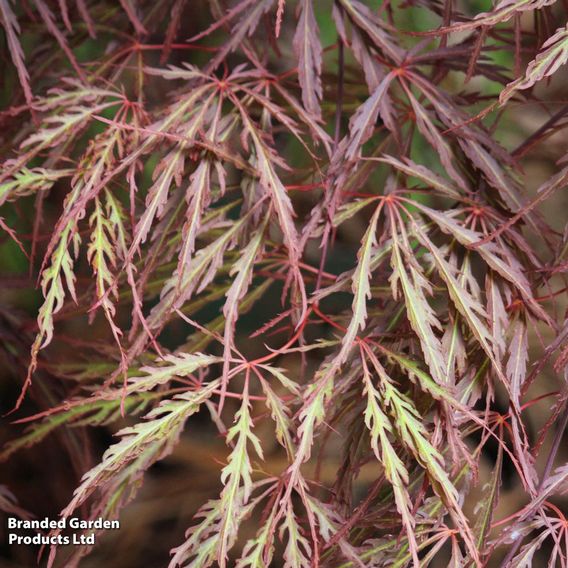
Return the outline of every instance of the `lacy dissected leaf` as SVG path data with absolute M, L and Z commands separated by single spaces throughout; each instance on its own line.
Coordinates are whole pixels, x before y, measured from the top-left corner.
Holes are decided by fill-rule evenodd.
M 188 269 L 184 269 L 184 274 L 181 279 L 177 271 L 167 280 L 160 294 L 160 301 L 152 310 L 148 319 L 149 329 L 156 329 L 162 324 L 173 309 L 181 306 L 192 297 L 193 293 L 201 291 L 212 281 L 223 262 L 223 256 L 229 250 L 234 247 L 241 231 L 246 227 L 247 220 L 253 215 L 249 212 L 237 221 L 233 223 L 216 239 L 211 243 L 197 252 Z
M 106 172 L 113 167 L 116 157 L 116 153 L 121 151 L 122 133 L 118 128 L 113 127 L 106 130 L 91 141 L 81 160 L 79 173 L 74 178 L 71 183 L 71 191 L 66 198 L 63 211 L 56 224 L 54 233 L 48 243 L 45 258 L 49 256 L 59 241 L 59 235 L 70 223 L 76 223 L 84 217 L 88 203 L 95 199 L 103 189 L 102 181 Z
M 498 448 L 497 459 L 491 477 L 490 481 L 484 488 L 484 497 L 477 507 L 478 511 L 478 515 L 474 530 L 476 534 L 477 545 L 482 557 L 486 548 L 485 544 L 488 535 L 491 529 L 491 524 L 494 510 L 499 498 L 499 493 L 501 481 L 503 453 L 502 445 Z
M 460 128 L 464 130 L 464 136 L 457 137 L 457 142 L 474 167 L 480 170 L 489 184 L 498 190 L 500 197 L 511 210 L 516 211 L 522 207 L 523 201 L 518 182 L 504 166 L 500 165 L 501 160 L 506 165 L 511 163 L 511 157 L 482 129 L 475 129 L 468 125 L 468 117 L 448 98 L 437 90 L 426 78 L 413 72 L 409 72 L 406 76 L 428 99 L 442 122 L 450 129 Z
M 519 518 L 519 522 L 529 518 L 531 514 L 535 512 L 549 497 L 555 494 L 564 494 L 568 489 L 568 464 L 562 464 L 552 471 L 542 484 L 537 496 L 526 506 L 523 513 Z
M 368 45 L 364 39 L 364 33 L 357 27 L 353 25 L 348 38 L 345 22 L 344 13 L 339 7 L 338 3 L 333 3 L 332 14 L 337 30 L 337 32 L 343 43 L 351 48 L 353 55 L 363 69 L 369 92 L 373 92 L 379 84 L 385 75 L 384 67 L 377 60 L 375 51 L 372 45 Z
M 86 106 L 64 106 L 64 112 L 48 115 L 44 120 L 43 127 L 29 136 L 21 143 L 20 148 L 28 150 L 21 159 L 12 161 L 15 166 L 6 168 L 4 173 L 0 179 L 4 179 L 4 175 L 10 175 L 19 169 L 20 163 L 28 162 L 41 152 L 62 143 L 78 134 L 87 127 L 94 114 L 99 113 L 117 104 L 117 101 L 108 101 L 90 105 L 89 101 L 96 97 L 98 93 L 78 93 L 75 98 L 82 98 Z M 56 95 L 57 105 L 66 103 L 65 97 Z M 47 100 L 50 106 L 54 102 Z
M 284 553 L 284 568 L 308 568 L 311 564 L 311 548 L 307 539 L 303 536 L 302 531 L 292 506 L 291 501 L 287 503 L 284 518 L 280 530 L 280 539 L 286 538 L 286 547 Z
M 454 304 L 467 323 L 471 331 L 493 364 L 495 369 L 506 385 L 508 383 L 495 356 L 492 345 L 494 341 L 484 321 L 487 317 L 485 307 L 464 288 L 457 279 L 455 271 L 444 257 L 441 251 L 435 246 L 421 229 L 415 223 L 414 228 L 418 238 L 431 254 L 440 275 L 448 287 L 448 292 Z
M 265 144 L 262 135 L 242 106 L 239 107 L 242 121 L 248 135 L 252 140 L 255 150 L 255 157 L 257 161 L 262 189 L 268 193 L 279 221 L 279 225 L 284 237 L 285 244 L 288 248 L 291 269 L 295 280 L 303 297 L 302 302 L 305 309 L 305 290 L 299 267 L 299 261 L 301 252 L 299 240 L 294 221 L 294 212 L 292 203 L 286 190 L 275 169 L 276 164 L 282 165 L 282 161 L 277 158 L 273 150 Z
M 177 377 L 187 377 L 199 370 L 208 367 L 223 360 L 219 357 L 198 353 L 191 353 L 177 352 L 179 353 L 165 355 L 161 358 L 165 364 L 158 366 L 144 366 L 139 369 L 146 374 L 139 376 L 129 377 L 128 382 L 127 393 L 132 392 L 144 392 L 153 389 L 157 386 L 166 384 Z
M 50 170 L 39 167 L 29 169 L 24 166 L 22 169 L 14 173 L 10 179 L 0 183 L 0 205 L 26 196 L 35 194 L 36 192 L 49 190 L 59 180 L 71 176 L 74 170 Z M 6 163 L 5 166 L 9 167 L 11 163 Z
M 107 320 L 117 341 L 122 333 L 114 321 L 116 310 L 110 296 L 118 297 L 114 272 L 117 266 L 117 257 L 115 250 L 121 250 L 117 243 L 119 235 L 114 222 L 110 219 L 108 207 L 106 213 L 98 196 L 95 200 L 95 207 L 89 221 L 92 230 L 91 239 L 87 251 L 87 257 L 93 269 L 95 276 L 95 290 L 96 298 L 103 308 Z M 120 215 L 115 221 L 122 222 Z
M 190 391 L 163 402 L 146 415 L 145 420 L 131 427 L 125 428 L 117 433 L 121 440 L 107 449 L 100 463 L 84 475 L 71 500 L 61 513 L 62 517 L 68 517 L 98 489 L 112 482 L 115 477 L 134 460 L 144 455 L 145 461 L 138 466 L 147 470 L 150 464 L 163 458 L 171 452 L 187 419 L 198 411 L 201 405 L 210 398 L 219 385 L 218 381 L 213 381 L 194 392 Z
M 516 13 L 531 10 L 539 9 L 552 4 L 556 1 L 554 0 L 502 0 L 497 3 L 491 12 L 477 15 L 475 19 L 477 25 L 494 25 L 498 23 L 506 21 Z
M 206 568 L 214 563 L 217 558 L 217 551 L 221 543 L 221 537 L 220 528 L 224 513 L 220 499 L 208 501 L 196 514 L 196 518 L 202 518 L 201 522 L 187 530 L 186 535 L 187 540 L 181 545 L 171 551 L 172 557 L 168 568 Z M 236 510 L 233 522 L 238 525 L 247 517 L 262 498 L 262 495 L 251 500 L 245 505 Z M 261 486 L 264 482 L 255 482 L 253 490 Z M 238 492 L 242 493 L 245 489 L 241 487 Z
M 363 358 L 364 370 L 364 393 L 367 397 L 367 402 L 364 414 L 365 423 L 370 432 L 371 440 L 371 446 L 377 459 L 383 464 L 385 475 L 392 487 L 397 509 L 401 516 L 409 540 L 409 544 L 412 551 L 414 564 L 418 566 L 417 546 L 414 534 L 414 526 L 415 522 L 412 513 L 412 504 L 406 488 L 409 481 L 408 471 L 392 445 L 391 438 L 393 431 L 393 426 L 389 418 L 382 409 L 381 402 L 382 398 L 380 392 L 374 385 L 366 363 Z
M 410 89 L 406 89 L 406 94 L 410 101 L 413 111 L 417 127 L 423 135 L 428 141 L 439 158 L 445 170 L 458 186 L 465 188 L 465 183 L 462 176 L 457 170 L 454 164 L 454 156 L 448 144 L 432 120 L 429 114 L 426 110 L 416 99 L 413 95 Z
M 320 501 L 311 495 L 307 494 L 303 501 L 315 518 L 318 526 L 318 530 L 325 542 L 330 542 L 333 537 L 339 536 L 339 527 L 345 524 L 345 519 L 328 505 Z M 355 548 L 349 544 L 345 538 L 340 537 L 338 540 L 339 547 L 344 556 L 362 568 L 364 565 L 360 558 Z
M 321 81 L 322 59 L 322 50 L 319 38 L 319 30 L 314 13 L 313 0 L 302 0 L 300 16 L 293 43 L 298 59 L 298 75 L 300 84 L 302 88 L 302 100 L 306 110 L 321 120 L 320 101 L 323 95 Z
M 223 313 L 225 317 L 224 350 L 223 391 L 225 390 L 227 385 L 231 351 L 234 345 L 234 339 L 235 327 L 239 312 L 239 304 L 245 295 L 253 277 L 254 264 L 257 258 L 262 252 L 264 241 L 264 234 L 269 218 L 268 214 L 247 245 L 243 250 L 239 259 L 233 266 L 230 272 L 230 276 L 235 275 L 232 283 L 226 294 L 226 300 L 223 309 Z
M 465 227 L 449 214 L 437 211 L 421 204 L 416 204 L 417 208 L 422 211 L 439 226 L 442 231 L 453 236 L 458 242 L 467 247 L 473 248 L 480 254 L 487 265 L 516 288 L 525 301 L 537 315 L 547 321 L 548 317 L 536 301 L 524 268 L 514 253 L 507 247 L 503 241 L 479 244 L 483 239 L 483 235 Z
M 339 3 L 352 23 L 362 31 L 366 36 L 370 38 L 375 47 L 390 58 L 396 63 L 400 62 L 403 55 L 403 51 L 389 33 L 387 29 L 387 24 L 365 4 L 356 0 L 340 0 Z
M 277 512 L 277 507 L 273 506 L 268 517 L 264 519 L 263 524 L 259 529 L 255 538 L 249 539 L 243 548 L 242 554 L 236 564 L 236 568 L 267 568 L 271 565 L 274 554 L 274 543 L 275 537 L 274 528 Z
M 305 124 L 313 135 L 315 144 L 321 143 L 324 147 L 328 156 L 330 156 L 332 152 L 331 147 L 331 137 L 319 123 L 319 121 L 308 111 L 302 105 L 290 91 L 284 88 L 281 84 L 275 83 L 274 88 L 290 106 L 293 112 L 297 113 L 297 119 Z M 290 119 L 290 114 L 288 114 L 288 119 Z
M 227 443 L 235 442 L 234 447 L 229 456 L 227 465 L 222 469 L 221 480 L 224 485 L 220 500 L 220 505 L 223 511 L 223 517 L 219 524 L 219 543 L 217 557 L 220 566 L 226 566 L 228 552 L 235 540 L 239 529 L 238 519 L 240 512 L 247 504 L 250 498 L 253 486 L 251 475 L 252 471 L 248 447 L 250 443 L 259 458 L 263 460 L 263 453 L 259 438 L 252 431 L 252 421 L 250 413 L 250 404 L 247 391 L 244 391 L 241 405 L 235 416 L 235 423 L 229 430 L 227 434 Z
M 38 325 L 38 332 L 31 348 L 31 358 L 25 383 L 17 403 L 17 407 L 21 402 L 27 389 L 31 384 L 31 378 L 37 367 L 37 359 L 39 351 L 51 343 L 54 331 L 54 322 L 53 317 L 62 309 L 65 299 L 65 286 L 73 299 L 77 301 L 75 289 L 76 278 L 73 268 L 74 264 L 72 254 L 69 250 L 70 245 L 74 246 L 76 254 L 80 239 L 76 231 L 75 222 L 70 221 L 61 234 L 58 245 L 52 254 L 49 266 L 43 271 L 41 285 L 44 301 L 38 313 L 37 321 Z
M 384 156 L 379 160 L 388 164 L 409 176 L 416 178 L 443 195 L 451 198 L 461 200 L 462 197 L 458 188 L 456 188 L 450 183 L 423 165 L 418 164 L 407 158 L 400 160 L 392 156 Z
M 511 340 L 509 346 L 509 356 L 506 367 L 506 373 L 509 379 L 511 386 L 511 391 L 514 403 L 520 405 L 521 388 L 526 378 L 528 354 L 528 330 L 525 322 L 519 319 L 513 325 Z
M 381 380 L 380 387 L 384 404 L 393 418 L 399 436 L 403 444 L 411 451 L 415 458 L 426 471 L 434 486 L 435 490 L 445 503 L 454 521 L 460 528 L 460 533 L 472 557 L 477 561 L 479 557 L 472 532 L 467 519 L 460 508 L 458 493 L 445 470 L 443 457 L 432 445 L 428 439 L 426 430 L 415 407 L 410 400 L 395 387 L 382 366 L 375 357 L 371 358 L 374 367 Z
M 232 31 L 229 42 L 228 40 L 208 65 L 208 70 L 214 70 L 223 60 L 226 56 L 240 46 L 245 39 L 253 34 L 257 28 L 262 17 L 272 8 L 275 0 L 242 0 L 235 7 L 231 9 L 227 15 L 233 20 L 237 15 L 242 13 L 239 19 L 231 27 Z
M 535 59 L 530 62 L 525 72 L 525 76 L 509 84 L 501 93 L 499 99 L 501 105 L 505 102 L 518 91 L 530 88 L 543 79 L 552 75 L 563 65 L 565 64 L 568 58 L 568 28 L 564 27 L 557 30 L 555 34 L 548 39 L 542 46 Z
M 195 518 L 171 555 L 170 568 L 401 568 L 445 565 L 454 568 L 567 564 L 566 524 L 559 506 L 568 484 L 562 450 L 567 422 L 565 288 L 568 234 L 560 211 L 568 170 L 559 150 L 568 125 L 563 84 L 567 38 L 563 4 L 548 0 L 500 0 L 480 9 L 434 0 L 405 2 L 242 0 L 209 2 L 109 0 L 0 0 L 0 25 L 3 31 L 0 193 L 1 256 L 0 347 L 8 381 L 24 382 L 0 456 L 10 486 L 26 492 L 26 478 L 11 479 L 17 451 L 40 464 L 45 484 L 85 472 L 62 515 L 121 520 L 123 537 L 69 548 L 57 561 L 71 567 L 102 561 L 107 547 L 137 563 L 167 564 L 163 538 L 173 518 Z M 23 516 L 9 493 L 0 486 L 0 509 Z M 511 509 L 500 487 L 506 480 L 522 505 Z M 97 441 L 114 432 L 119 436 L 100 457 Z M 153 466 L 175 451 L 175 468 Z M 133 532 L 151 528 L 157 538 L 140 540 Z M 58 491 L 45 493 L 47 509 L 60 500 Z M 145 511 L 133 525 L 126 505 Z M 62 552 L 54 545 L 47 561 L 51 568 Z M 207 442 L 217 435 L 227 440 L 219 449 Z M 199 431 L 183 432 L 191 415 Z M 23 547 L 21 563 L 34 563 Z M 532 174 L 544 178 L 534 191 Z
M 464 31 L 474 29 L 483 26 L 494 26 L 501 23 L 506 22 L 516 15 L 528 11 L 535 11 L 555 3 L 557 0 L 501 0 L 495 4 L 492 11 L 478 14 L 473 20 L 455 24 L 441 30 L 446 33 Z
M 56 23 L 54 15 L 49 6 L 42 0 L 33 0 L 33 1 L 45 26 L 58 43 L 80 79 L 83 83 L 86 82 L 86 77 L 73 52 L 68 44 L 65 36 L 59 29 Z
M 407 315 L 412 328 L 419 337 L 425 359 L 435 380 L 440 384 L 444 384 L 446 380 L 444 370 L 447 366 L 442 350 L 442 344 L 434 331 L 443 329 L 426 297 L 426 293 L 431 295 L 432 289 L 413 253 L 403 228 L 399 227 L 404 231 L 400 235 L 393 231 L 391 264 L 393 271 L 390 280 L 394 298 L 398 300 L 399 294 L 398 287 L 400 282 L 407 310 Z
M 316 375 L 314 383 L 308 386 L 304 395 L 304 404 L 299 414 L 299 419 L 300 425 L 298 429 L 298 435 L 299 441 L 297 447 L 296 454 L 292 470 L 298 472 L 299 468 L 302 463 L 310 458 L 316 429 L 324 420 L 326 412 L 325 407 L 333 393 L 334 375 L 338 367 L 327 360 L 321 367 Z
M 71 192 L 66 197 L 63 212 L 57 223 L 55 230 L 48 244 L 44 262 L 50 265 L 43 270 L 41 284 L 44 301 L 38 313 L 38 332 L 31 350 L 31 358 L 25 383 L 17 405 L 21 403 L 24 394 L 31 383 L 31 378 L 37 366 L 37 358 L 39 351 L 49 345 L 53 337 L 54 326 L 53 317 L 62 309 L 65 299 L 64 281 L 70 296 L 77 302 L 75 287 L 76 278 L 72 254 L 69 248 L 73 246 L 75 258 L 82 240 L 78 231 L 78 220 L 82 218 L 88 201 L 97 196 L 98 183 L 103 176 L 105 170 L 113 160 L 114 152 L 120 140 L 120 131 L 113 129 L 105 133 L 90 146 L 83 161 L 83 165 L 86 169 L 73 179 Z M 120 332 L 112 320 L 114 308 L 106 292 L 106 286 L 112 285 L 113 278 L 108 271 L 107 261 L 109 253 L 113 254 L 108 242 L 108 235 L 102 225 L 102 217 L 99 215 L 98 232 L 94 237 L 88 255 L 90 260 L 95 262 L 94 269 L 97 279 L 97 293 L 104 289 L 105 310 L 117 342 Z M 96 214 L 91 220 L 97 225 Z M 95 159 L 90 158 L 95 153 Z
M 92 401 L 88 399 L 70 408 L 46 417 L 40 421 L 31 425 L 23 435 L 6 443 L 0 453 L 0 461 L 7 461 L 12 454 L 24 448 L 28 448 L 39 443 L 61 426 L 68 425 L 73 427 L 88 425 L 94 426 L 107 424 L 114 421 L 120 416 L 122 392 L 117 392 L 114 400 L 101 399 Z M 124 403 L 124 411 L 129 414 L 138 414 L 146 409 L 153 399 L 150 395 L 140 394 L 131 394 Z
M 376 88 L 370 97 L 361 106 L 352 117 L 349 124 L 350 130 L 348 138 L 344 142 L 345 148 L 343 151 L 348 160 L 353 160 L 361 154 L 363 144 L 372 136 L 377 120 L 380 112 L 385 121 L 385 112 L 389 112 L 385 102 L 388 89 L 393 79 L 393 74 L 389 73 Z M 386 122 L 390 119 L 386 118 Z
M 176 129 L 176 134 L 189 141 L 182 141 L 162 160 L 159 167 L 154 170 L 155 182 L 149 190 L 146 199 L 146 208 L 136 228 L 134 238 L 131 247 L 133 251 L 137 249 L 141 243 L 145 241 L 155 216 L 160 219 L 163 214 L 169 191 L 173 181 L 180 186 L 186 157 L 188 150 L 191 146 L 191 141 L 204 124 L 208 112 L 213 99 L 213 94 L 199 104 L 198 104 L 201 94 L 200 90 L 195 90 L 189 98 L 188 105 L 191 105 L 189 120 Z
M 507 313 L 503 296 L 495 274 L 491 271 L 489 271 L 486 278 L 486 292 L 488 319 L 492 335 L 495 339 L 494 346 L 497 357 L 502 360 L 505 354 L 506 346 L 505 338 L 509 323 L 509 317 Z
M 371 297 L 370 283 L 371 275 L 371 259 L 377 243 L 376 239 L 377 223 L 381 209 L 380 205 L 375 211 L 370 221 L 357 256 L 357 265 L 353 274 L 352 283 L 353 298 L 352 309 L 353 315 L 342 341 L 342 348 L 334 362 L 335 365 L 341 365 L 345 360 L 359 332 L 364 330 L 367 318 L 367 302 Z
M 278 392 L 277 386 L 270 386 L 269 381 L 262 375 L 261 385 L 266 397 L 266 404 L 275 423 L 276 437 L 278 441 L 285 449 L 290 460 L 294 459 L 295 452 L 294 437 L 295 425 L 291 415 L 291 411 L 286 401 L 282 399 Z M 260 369 L 269 373 L 279 382 L 281 386 L 293 395 L 297 397 L 301 396 L 300 390 L 297 384 L 288 378 L 283 369 L 276 368 L 269 365 L 260 365 Z
M 538 537 L 522 547 L 518 555 L 515 556 L 513 560 L 514 566 L 520 568 L 532 568 L 534 560 L 534 556 L 542 546 L 545 540 L 550 537 L 552 533 L 552 529 L 548 529 L 541 532 Z
M 186 220 L 182 232 L 183 244 L 179 254 L 179 259 L 177 271 L 180 279 L 183 279 L 185 270 L 190 263 L 193 254 L 195 250 L 195 242 L 199 231 L 204 210 L 209 205 L 210 200 L 212 163 L 208 160 L 202 160 L 190 179 L 190 184 L 186 193 L 186 199 L 188 206 Z
M 17 70 L 19 80 L 23 90 L 27 104 L 31 106 L 33 95 L 31 90 L 29 73 L 26 67 L 24 53 L 19 39 L 20 29 L 16 16 L 12 9 L 10 0 L 0 0 L 0 7 L 1 23 L 6 35 L 9 49 L 12 60 Z
M 285 448 L 289 458 L 293 459 L 295 448 L 293 441 L 293 423 L 290 415 L 291 413 L 288 407 L 274 391 L 269 387 L 267 382 L 263 380 L 262 387 L 266 397 L 266 403 L 271 412 L 271 416 L 275 423 L 276 437 L 279 443 Z

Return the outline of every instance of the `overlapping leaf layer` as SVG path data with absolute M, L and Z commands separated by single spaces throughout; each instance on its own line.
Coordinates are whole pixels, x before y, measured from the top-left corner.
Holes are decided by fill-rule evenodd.
M 523 169 L 523 158 L 565 127 L 566 102 L 553 100 L 548 83 L 563 75 L 568 52 L 565 5 L 549 0 L 505 0 L 488 9 L 431 0 L 402 2 L 285 0 L 65 2 L 0 0 L 8 92 L 4 96 L 0 197 L 2 230 L 25 252 L 42 297 L 32 324 L 0 305 L 5 350 L 18 382 L 18 393 L 8 409 L 29 425 L 21 437 L 9 440 L 0 454 L 7 461 L 67 427 L 122 425 L 114 442 L 84 474 L 60 515 L 116 518 L 135 496 L 148 471 L 207 422 L 226 442 L 225 462 L 218 464 L 218 496 L 205 500 L 169 558 L 170 568 L 367 567 L 568 565 L 568 524 L 556 499 L 567 487 L 568 470 L 558 451 L 568 417 L 566 291 L 568 229 L 555 225 L 546 206 L 568 186 L 568 169 L 560 163 L 537 190 Z M 526 504 L 502 519 L 496 516 L 505 466 L 522 489 Z M 48 564 L 76 565 L 90 550 L 81 546 L 66 552 L 51 548 Z M 550 112 L 537 126 L 513 124 L 518 113 L 534 104 Z M 528 411 L 543 399 L 546 414 L 540 434 L 532 433 Z M 553 363 L 557 390 L 544 394 L 539 384 L 547 363 Z M 0 508 L 23 516 L 8 490 L 1 489 Z M 76 348 L 58 355 L 61 342 Z M 485 482 L 480 503 L 471 502 Z

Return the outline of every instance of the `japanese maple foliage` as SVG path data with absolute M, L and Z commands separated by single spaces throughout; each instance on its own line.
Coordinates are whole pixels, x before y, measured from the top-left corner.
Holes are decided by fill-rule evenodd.
M 568 466 L 559 450 L 568 418 L 566 288 L 568 225 L 559 226 L 550 206 L 568 186 L 568 167 L 563 159 L 537 189 L 524 168 L 528 154 L 549 151 L 551 136 L 563 134 L 568 106 L 555 82 L 568 58 L 567 4 L 550 0 L 501 0 L 483 10 L 476 4 L 429 0 L 380 3 L 360 0 L 102 1 L 0 0 L 4 81 L 0 201 L 4 249 L 24 259 L 42 296 L 36 313 L 27 319 L 8 302 L 0 305 L 4 352 L 18 389 L 5 418 L 28 425 L 0 451 L 9 471 L 16 452 L 29 452 L 63 428 L 120 428 L 105 453 L 83 471 L 60 516 L 114 519 L 133 500 L 149 468 L 174 453 L 182 436 L 191 438 L 197 414 L 223 437 L 228 451 L 218 464 L 219 495 L 204 500 L 175 549 L 161 551 L 164 567 L 266 567 L 568 566 L 568 526 L 559 499 L 568 486 Z M 508 515 L 498 517 L 506 468 L 523 494 Z M 48 551 L 48 565 L 76 566 L 91 548 Z M 0 509 L 24 516 L 7 489 L 0 487 Z M 531 107 L 542 111 L 529 126 L 514 123 Z M 536 434 L 529 413 L 537 404 L 545 415 Z M 274 449 L 260 430 L 268 426 L 281 450 Z M 83 463 L 71 445 L 59 447 L 77 464 Z M 319 475 L 327 463 L 333 479 Z

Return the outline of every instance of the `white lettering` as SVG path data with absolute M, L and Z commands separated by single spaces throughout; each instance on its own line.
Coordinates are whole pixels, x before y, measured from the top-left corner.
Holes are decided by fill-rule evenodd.
M 79 535 L 75 534 L 73 536 L 73 544 L 78 545 L 94 545 L 95 543 L 95 535 L 96 534 L 92 533 L 88 535 L 81 534 L 83 535 Z
M 110 521 L 105 519 L 99 518 L 92 520 L 84 520 L 74 517 L 69 519 L 69 527 L 73 529 L 95 529 L 99 530 L 120 529 L 120 522 L 117 520 Z

